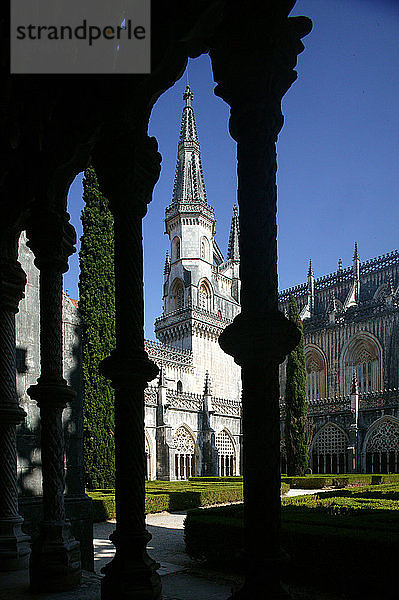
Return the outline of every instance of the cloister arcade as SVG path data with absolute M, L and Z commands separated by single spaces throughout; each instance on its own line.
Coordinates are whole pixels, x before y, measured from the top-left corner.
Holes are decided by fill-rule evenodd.
M 101 599 L 158 600 L 161 596 L 161 580 L 157 572 L 157 563 L 148 556 L 146 547 L 150 537 L 146 529 L 144 507 L 146 468 L 144 422 L 144 389 L 159 371 L 144 350 L 142 221 L 160 172 L 161 159 L 156 139 L 147 135 L 148 121 L 155 100 L 180 77 L 188 60 L 208 51 L 211 59 L 217 94 L 231 106 L 230 133 L 237 142 L 240 243 L 241 312 L 219 337 L 220 346 L 242 367 L 242 397 L 245 497 L 244 538 L 248 556 L 256 557 L 256 569 L 248 559 L 244 586 L 235 597 L 252 599 L 264 588 L 269 599 L 285 597 L 279 581 L 280 539 L 280 507 L 278 399 L 278 366 L 299 341 L 298 329 L 277 310 L 276 200 L 276 140 L 283 123 L 280 101 L 295 80 L 297 56 L 304 48 L 301 39 L 312 29 L 309 18 L 288 16 L 294 1 L 258 0 L 249 3 L 209 0 L 194 4 L 177 2 L 157 3 L 152 10 L 152 74 L 114 76 L 104 85 L 104 77 L 11 76 L 2 71 L 2 131 L 0 257 L 0 345 L 0 431 L 0 455 L 5 458 L 0 467 L 0 551 L 1 570 L 25 568 L 29 559 L 31 591 L 40 592 L 78 588 L 81 581 L 81 545 L 73 536 L 65 507 L 64 438 L 61 413 L 75 395 L 62 376 L 62 275 L 66 269 L 77 238 L 66 211 L 67 190 L 76 175 L 92 163 L 115 220 L 116 348 L 101 366 L 101 373 L 112 381 L 115 392 L 116 503 L 115 557 L 107 566 L 101 584 Z M 17 260 L 17 239 L 24 228 L 40 274 L 40 321 L 41 375 L 28 394 L 40 406 L 43 489 L 43 521 L 31 547 L 22 529 L 16 482 L 16 427 L 26 416 L 18 404 L 15 377 L 15 315 L 24 290 L 25 276 Z M 264 457 L 264 494 L 258 495 L 258 456 Z M 7 38 L 2 46 L 2 64 L 7 66 L 9 46 Z M 192 456 L 190 441 L 185 438 L 180 455 Z M 1 23 L 7 22 L 4 6 Z M 264 401 L 265 387 L 271 392 Z

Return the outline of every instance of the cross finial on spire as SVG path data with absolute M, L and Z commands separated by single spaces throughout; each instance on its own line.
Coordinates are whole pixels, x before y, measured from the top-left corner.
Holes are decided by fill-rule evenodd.
M 183 95 L 183 101 L 184 99 L 186 103 L 185 105 L 186 107 L 190 107 L 191 106 L 191 102 L 193 99 L 193 94 L 191 91 L 189 84 L 187 84 L 185 91 Z
M 312 267 L 312 261 L 313 260 L 309 259 L 309 266 L 308 273 L 308 277 L 313 277 L 314 275 Z
M 355 241 L 354 247 L 354 251 L 353 260 L 359 260 L 359 255 L 358 251 L 357 242 Z

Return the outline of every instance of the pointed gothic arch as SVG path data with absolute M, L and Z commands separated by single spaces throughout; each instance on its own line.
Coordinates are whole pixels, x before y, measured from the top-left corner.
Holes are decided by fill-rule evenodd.
M 380 390 L 382 387 L 383 376 L 382 371 L 382 347 L 378 339 L 372 333 L 365 331 L 361 331 L 354 335 L 345 345 L 341 355 L 340 364 L 341 388 L 343 395 L 349 394 L 351 390 L 354 369 L 356 371 L 359 393 L 364 394 L 371 392 Z
M 198 307 L 208 311 L 210 311 L 212 307 L 212 289 L 210 284 L 207 279 L 203 279 L 200 283 L 198 289 Z
M 181 258 L 181 241 L 179 237 L 175 236 L 172 241 L 172 245 L 171 252 L 172 261 L 175 261 Z
M 314 344 L 307 344 L 305 348 L 306 374 L 306 384 L 307 398 L 310 400 L 315 400 L 327 397 L 327 362 L 326 357 L 322 349 Z
M 171 287 L 170 298 L 170 310 L 172 311 L 181 310 L 184 306 L 184 286 L 183 282 L 180 278 L 176 278 L 173 282 Z
M 200 254 L 201 258 L 205 261 L 210 262 L 210 247 L 209 240 L 204 236 L 201 237 L 200 246 Z
M 146 467 L 146 479 L 151 480 L 156 478 L 155 467 L 154 469 L 155 459 L 153 449 L 153 444 L 151 439 L 147 430 L 145 428 L 145 445 Z
M 177 428 L 172 436 L 172 445 L 175 450 L 174 459 L 175 457 L 175 478 L 178 480 L 184 480 L 195 475 L 196 471 L 196 441 L 195 436 L 191 429 L 184 423 Z
M 347 450 L 349 443 L 349 439 L 345 431 L 335 423 L 329 421 L 316 433 L 311 444 L 310 453 L 313 473 L 345 473 L 348 469 Z
M 233 437 L 230 431 L 226 427 L 215 435 L 215 445 L 218 455 L 218 476 L 232 476 L 236 474 L 236 450 Z
M 369 473 L 399 473 L 399 419 L 390 415 L 386 415 L 376 420 L 369 428 L 365 436 L 362 452 L 362 471 Z

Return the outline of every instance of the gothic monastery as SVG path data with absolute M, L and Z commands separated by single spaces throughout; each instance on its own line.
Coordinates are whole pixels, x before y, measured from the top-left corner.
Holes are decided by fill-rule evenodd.
M 165 227 L 170 243 L 165 262 L 163 292 L 163 313 L 155 322 L 156 341 L 146 341 L 146 351 L 160 368 L 160 375 L 145 389 L 145 437 L 148 479 L 184 479 L 194 475 L 240 475 L 241 423 L 241 387 L 240 368 L 218 346 L 218 336 L 240 311 L 239 248 L 239 224 L 237 208 L 233 208 L 230 236 L 225 257 L 216 242 L 214 209 L 207 200 L 191 92 L 188 85 L 185 92 L 172 201 L 165 211 Z M 356 245 L 352 265 L 344 269 L 340 261 L 335 273 L 315 279 L 311 263 L 306 283 L 281 292 L 279 298 L 281 310 L 286 311 L 290 292 L 297 299 L 304 325 L 308 396 L 312 430 L 309 465 L 313 472 L 397 472 L 399 445 L 399 255 L 397 251 L 361 263 Z M 19 259 L 29 280 L 17 317 L 17 369 L 18 393 L 27 417 L 19 429 L 18 444 L 19 457 L 18 474 L 21 488 L 26 496 L 41 494 L 40 455 L 38 449 L 38 408 L 25 391 L 39 376 L 39 295 L 38 272 L 22 236 Z M 83 477 L 82 452 L 82 399 L 80 377 L 80 329 L 78 307 L 66 294 L 64 298 L 64 376 L 79 394 L 64 416 L 66 441 L 67 493 L 73 495 L 76 482 Z M 285 368 L 283 363 L 280 370 L 281 396 L 281 427 L 283 435 Z M 282 441 L 282 472 L 285 468 L 284 445 Z

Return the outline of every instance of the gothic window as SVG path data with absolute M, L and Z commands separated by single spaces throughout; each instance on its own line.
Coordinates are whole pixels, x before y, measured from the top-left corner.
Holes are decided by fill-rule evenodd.
M 234 445 L 231 438 L 227 432 L 224 430 L 217 434 L 215 440 L 215 444 L 218 454 L 218 472 L 219 476 L 231 476 L 235 475 L 235 452 Z
M 171 292 L 171 310 L 179 310 L 184 308 L 184 288 L 183 283 L 180 279 L 176 279 L 173 284 Z
M 398 473 L 399 439 L 399 424 L 396 423 L 389 419 L 385 419 L 372 431 L 368 439 L 365 450 L 366 454 L 366 472 L 371 473 Z
M 370 336 L 361 334 L 355 337 L 349 345 L 345 353 L 344 360 L 344 393 L 348 395 L 351 391 L 354 370 L 356 373 L 359 391 L 360 394 L 364 394 L 381 389 L 381 350 L 377 341 Z
M 312 446 L 312 467 L 313 473 L 340 473 L 347 472 L 347 455 L 348 439 L 345 433 L 336 425 L 331 423 L 323 427 L 315 437 Z
M 204 260 L 209 261 L 209 242 L 207 238 L 203 237 L 201 239 L 201 258 Z
M 183 389 L 183 385 L 181 381 L 179 380 L 177 383 L 177 391 L 178 393 L 182 393 Z
M 173 240 L 172 243 L 172 260 L 177 260 L 180 258 L 181 254 L 181 245 L 180 238 L 176 236 Z
M 202 282 L 199 289 L 198 296 L 199 294 L 198 303 L 198 307 L 208 311 L 212 310 L 211 309 L 211 292 L 209 287 L 207 283 L 206 282 Z
M 327 397 L 326 388 L 326 364 L 324 356 L 318 348 L 314 347 L 308 347 L 305 349 L 306 363 L 306 378 L 307 398 L 310 400 L 314 400 Z
M 184 426 L 180 426 L 175 432 L 172 438 L 172 442 L 173 446 L 176 450 L 175 455 L 175 475 L 176 479 L 187 479 L 195 475 L 195 445 L 194 440 L 188 430 Z

